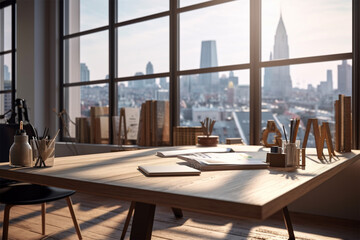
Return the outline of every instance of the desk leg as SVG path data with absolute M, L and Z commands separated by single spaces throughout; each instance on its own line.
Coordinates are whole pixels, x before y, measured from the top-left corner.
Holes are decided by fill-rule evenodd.
M 183 217 L 183 214 L 182 209 L 178 208 L 172 208 L 173 213 L 176 219 L 177 218 L 178 219 Z
M 156 205 L 138 202 L 136 202 L 135 205 L 135 211 L 132 224 L 131 231 L 130 240 L 149 240 L 151 239 L 153 223 Z
M 284 221 L 287 229 L 288 231 L 289 236 L 289 240 L 295 240 L 295 237 L 292 224 L 291 221 L 289 213 L 287 206 L 286 206 L 282 209 Z

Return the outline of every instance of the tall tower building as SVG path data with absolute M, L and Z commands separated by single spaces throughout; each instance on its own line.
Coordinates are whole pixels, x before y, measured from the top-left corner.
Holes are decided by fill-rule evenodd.
M 205 41 L 202 41 L 201 46 L 201 51 L 200 68 L 202 68 L 217 67 L 218 65 L 216 42 L 215 40 L 209 40 Z M 210 73 L 200 74 L 199 80 L 199 84 L 203 89 L 204 87 L 207 92 L 213 92 L 211 93 L 217 92 L 219 84 L 219 76 L 217 72 L 215 73 Z
M 146 66 L 146 75 L 153 74 L 154 74 L 154 71 L 153 64 L 149 61 Z M 156 85 L 155 84 L 155 78 L 147 80 L 147 85 L 152 86 Z
M 283 98 L 290 97 L 292 92 L 292 82 L 290 74 L 290 70 L 289 66 L 283 66 L 279 67 L 274 67 L 265 69 L 264 83 L 264 95 L 271 97 L 278 97 Z M 281 15 L 279 21 L 276 31 L 274 42 L 273 56 L 270 54 L 270 61 L 272 56 L 274 60 L 279 59 L 289 59 L 289 51 L 288 38 L 285 26 Z
M 85 63 L 81 63 L 80 66 L 80 76 L 81 82 L 85 82 L 90 81 L 90 72 L 86 64 Z
M 347 65 L 347 60 L 343 60 L 341 65 L 338 65 L 338 91 L 340 94 L 351 95 L 352 93 L 352 68 L 348 63 Z
M 4 65 L 4 80 L 10 80 L 10 74 L 9 69 L 7 65 Z
M 327 81 L 326 79 L 327 85 L 327 92 L 330 94 L 334 93 L 333 92 L 333 79 L 332 70 L 328 69 L 327 72 Z

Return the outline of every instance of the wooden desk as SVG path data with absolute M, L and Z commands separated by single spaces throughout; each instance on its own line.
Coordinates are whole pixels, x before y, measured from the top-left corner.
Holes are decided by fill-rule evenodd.
M 154 214 L 156 205 L 166 205 L 172 207 L 205 213 L 228 216 L 263 220 L 282 209 L 289 232 L 290 239 L 294 239 L 290 220 L 286 206 L 327 180 L 360 158 L 359 151 L 338 155 L 340 159 L 329 162 L 321 162 L 317 159 L 315 149 L 307 149 L 306 169 L 298 169 L 293 172 L 280 171 L 273 169 L 221 171 L 202 172 L 200 176 L 164 177 L 147 177 L 137 170 L 137 165 L 152 164 L 162 164 L 182 162 L 182 160 L 175 158 L 164 158 L 156 157 L 155 153 L 160 149 L 143 149 L 145 150 L 118 152 L 57 158 L 53 168 L 10 168 L 8 163 L 0 163 L 0 177 L 39 184 L 72 189 L 86 193 L 94 194 L 136 202 L 131 234 L 131 239 L 150 239 Z M 263 152 L 265 160 L 266 150 L 258 146 L 232 146 L 233 150 Z M 175 147 L 178 149 L 186 147 Z

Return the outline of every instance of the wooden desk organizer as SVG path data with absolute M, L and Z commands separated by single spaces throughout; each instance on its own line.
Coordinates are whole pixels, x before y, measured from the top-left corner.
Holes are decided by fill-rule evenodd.
M 266 163 L 267 162 L 269 162 L 269 166 L 272 167 L 286 167 L 286 159 L 285 154 L 275 153 L 267 153 Z

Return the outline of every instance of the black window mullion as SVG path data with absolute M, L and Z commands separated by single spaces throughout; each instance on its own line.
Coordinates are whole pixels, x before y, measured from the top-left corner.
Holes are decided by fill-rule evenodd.
M 15 114 L 15 110 L 16 86 L 16 1 L 13 1 L 12 4 L 11 8 L 12 16 L 11 25 L 12 23 L 12 34 L 11 39 L 12 51 L 11 55 L 12 57 L 11 62 L 12 60 L 12 71 L 11 76 L 12 81 L 11 98 L 11 107 L 13 115 Z
M 117 9 L 116 4 L 117 0 L 109 0 L 109 85 L 109 120 L 109 143 L 113 145 L 113 130 L 112 117 L 116 115 L 117 106 L 116 101 L 117 98 L 115 90 L 116 89 L 115 84 L 116 84 L 114 80 L 115 76 L 115 27 L 114 27 L 116 19 L 115 18 Z
M 261 114 L 261 71 L 260 67 L 261 51 L 261 0 L 251 0 L 250 3 L 250 144 L 254 145 L 258 145 L 260 142 Z
M 169 40 L 170 42 L 169 47 L 170 55 L 169 53 L 170 59 L 170 79 L 169 91 L 170 113 L 170 138 L 172 143 L 172 139 L 173 130 L 172 132 L 173 127 L 179 125 L 179 90 L 180 92 L 179 85 L 179 78 L 178 74 L 179 64 L 179 16 L 177 12 L 179 5 L 179 0 L 169 0 L 170 8 L 170 20 L 169 18 L 170 23 L 169 25 L 170 29 L 169 34 L 170 32 Z
M 59 111 L 62 111 L 64 108 L 64 0 L 60 0 L 59 15 L 59 35 L 60 39 L 59 50 L 59 98 Z M 61 121 L 59 121 L 60 137 L 60 141 L 64 141 L 64 132 L 63 125 Z

